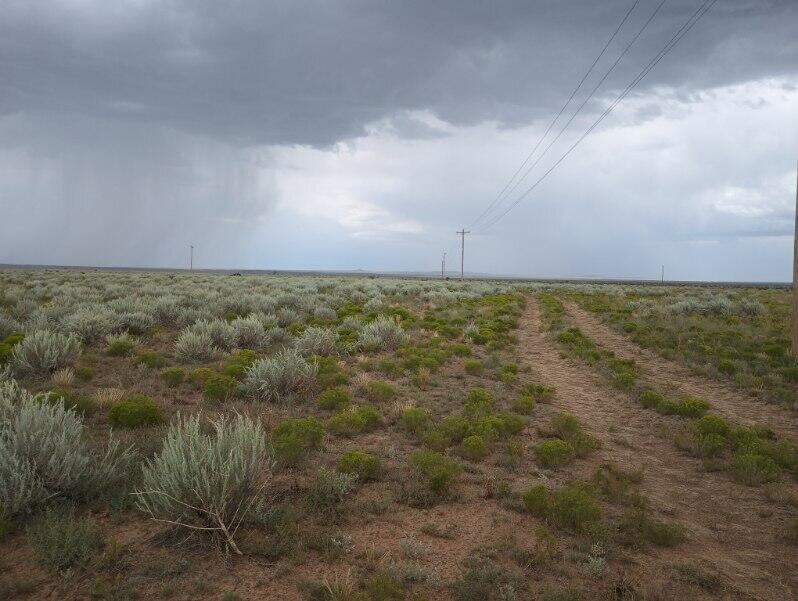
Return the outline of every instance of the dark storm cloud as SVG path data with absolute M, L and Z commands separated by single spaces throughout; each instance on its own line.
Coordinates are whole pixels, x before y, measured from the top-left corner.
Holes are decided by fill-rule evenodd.
M 185 265 L 189 243 L 195 245 L 195 263 L 207 267 L 434 269 L 444 248 L 456 255 L 454 230 L 481 213 L 529 150 L 634 0 L 593 0 L 315 0 L 310 2 L 250 0 L 1 0 L 0 5 L 0 223 L 9 224 L 0 238 L 0 262 L 169 267 Z M 794 151 L 797 147 L 798 3 L 794 0 L 718 0 L 710 12 L 561 167 L 492 231 L 473 233 L 473 271 L 541 275 L 642 275 L 664 262 L 682 277 L 774 279 L 790 272 L 789 236 L 792 220 Z M 667 0 L 659 14 L 526 184 L 550 164 L 671 37 L 703 0 Z M 660 1 L 642 0 L 575 102 L 589 90 Z
M 552 110 L 589 63 L 632 0 L 533 1 L 485 2 L 481 0 L 292 2 L 234 1 L 126 1 L 112 2 L 11 0 L 0 4 L 0 114 L 30 112 L 97 117 L 172 128 L 190 134 L 214 137 L 235 145 L 278 144 L 324 145 L 362 133 L 364 125 L 399 111 L 428 110 L 449 123 L 470 124 L 492 119 L 513 127 Z M 798 36 L 794 35 L 798 4 L 793 0 L 722 0 L 645 82 L 645 86 L 668 85 L 690 90 L 794 72 L 798 65 Z M 698 5 L 699 0 L 670 0 L 639 42 L 633 57 L 621 64 L 609 83 L 622 87 Z M 642 0 L 619 38 L 627 41 L 656 4 Z

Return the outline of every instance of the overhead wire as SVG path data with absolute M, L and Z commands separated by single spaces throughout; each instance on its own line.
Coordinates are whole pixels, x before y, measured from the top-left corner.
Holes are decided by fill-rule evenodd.
M 534 146 L 532 150 L 527 156 L 499 193 L 483 212 L 468 226 L 469 229 L 475 225 L 484 217 L 488 214 L 499 201 L 505 197 L 505 193 L 518 175 L 534 155 L 541 144 L 582 86 L 616 37 L 638 4 L 640 0 L 634 0 L 633 4 L 629 8 L 601 50 L 575 87 L 565 102 L 551 121 L 542 135 Z
M 713 6 L 718 0 L 704 0 L 702 3 L 672 37 L 615 99 L 586 130 L 557 160 L 549 169 L 545 172 L 511 204 L 502 212 L 490 220 L 481 228 L 482 232 L 486 231 L 505 216 L 527 196 L 552 172 L 568 157 L 571 153 L 653 69 L 678 43 Z

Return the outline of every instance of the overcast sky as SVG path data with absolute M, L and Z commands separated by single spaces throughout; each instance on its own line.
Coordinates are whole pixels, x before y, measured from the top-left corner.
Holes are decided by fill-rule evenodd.
M 798 6 L 797 0 L 719 0 L 638 86 L 554 171 L 500 220 L 485 228 L 556 162 L 697 9 L 703 0 L 667 0 L 583 108 L 524 181 L 484 219 L 473 223 L 503 189 L 617 27 L 635 0 L 384 0 L 264 1 L 260 0 L 2 0 L 0 8 L 0 262 L 114 266 L 186 267 L 189 243 L 195 245 L 195 266 L 210 268 L 436 270 L 445 249 L 452 269 L 459 266 L 458 228 L 474 224 L 466 242 L 466 271 L 533 276 L 658 277 L 662 263 L 670 279 L 788 280 L 791 274 L 798 133 Z M 539 149 L 545 148 L 656 10 L 661 0 L 641 0 Z

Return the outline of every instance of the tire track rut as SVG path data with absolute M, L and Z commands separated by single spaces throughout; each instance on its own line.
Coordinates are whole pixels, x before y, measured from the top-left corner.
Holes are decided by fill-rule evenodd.
M 628 470 L 643 466 L 646 475 L 640 487 L 652 502 L 652 510 L 668 513 L 668 519 L 685 525 L 689 540 L 677 548 L 652 551 L 660 561 L 676 562 L 688 559 L 708 562 L 736 589 L 756 599 L 793 599 L 798 589 L 798 563 L 792 546 L 784 539 L 783 534 L 789 513 L 785 508 L 768 502 L 762 491 L 738 485 L 722 474 L 703 472 L 698 461 L 679 452 L 670 441 L 655 434 L 670 420 L 642 408 L 627 394 L 613 389 L 589 367 L 565 358 L 545 332 L 537 299 L 529 296 L 527 307 L 519 322 L 518 339 L 521 358 L 532 367 L 541 382 L 556 387 L 553 404 L 578 416 L 586 429 L 602 442 L 599 458 L 611 460 Z M 767 517 L 761 517 L 767 508 Z
M 599 345 L 613 352 L 622 359 L 633 360 L 643 373 L 643 378 L 666 394 L 673 390 L 679 395 L 703 398 L 711 404 L 713 411 L 734 422 L 749 426 L 756 425 L 766 426 L 782 437 L 798 442 L 798 412 L 758 399 L 721 382 L 714 381 L 696 374 L 686 367 L 657 355 L 654 351 L 644 348 L 609 327 L 572 301 L 563 301 L 564 306 L 569 320 Z

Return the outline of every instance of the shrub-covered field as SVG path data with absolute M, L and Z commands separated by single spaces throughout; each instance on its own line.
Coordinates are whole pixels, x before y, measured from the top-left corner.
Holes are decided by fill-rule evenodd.
M 734 527 L 757 533 L 750 552 L 781 572 L 798 538 L 795 484 L 798 456 L 790 425 L 796 400 L 798 364 L 786 353 L 789 301 L 787 291 L 558 285 L 385 279 L 52 270 L 0 271 L 0 598 L 389 600 L 396 599 L 594 599 L 742 598 L 766 590 L 795 592 L 793 577 L 771 582 L 732 571 L 712 553 L 740 547 L 725 535 L 714 538 L 702 512 L 684 512 L 678 487 L 695 485 L 701 497 L 737 504 L 748 520 Z M 580 329 L 576 312 L 586 309 L 623 338 L 746 397 L 739 402 L 787 412 L 784 431 L 726 413 L 728 399 L 687 397 L 649 375 L 649 369 Z M 672 452 L 680 480 L 646 469 Z M 613 412 L 621 406 L 634 421 Z

